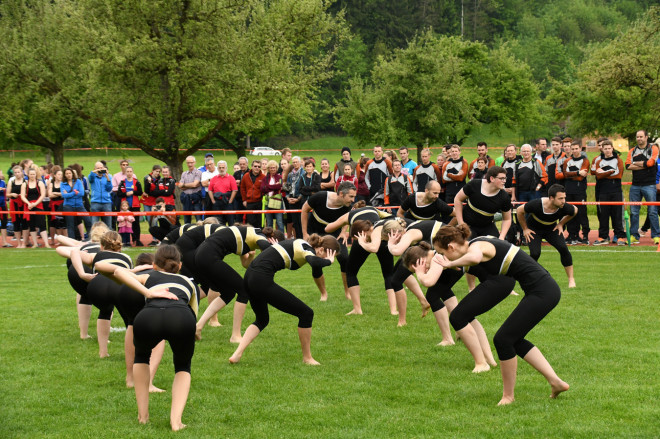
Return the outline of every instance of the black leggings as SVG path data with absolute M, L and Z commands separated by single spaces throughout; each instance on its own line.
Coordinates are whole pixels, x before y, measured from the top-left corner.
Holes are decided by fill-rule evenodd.
M 564 236 L 556 231 L 535 231 L 535 233 L 532 240 L 528 242 L 530 255 L 536 262 L 540 258 L 541 252 L 541 247 L 542 239 L 544 239 L 560 253 L 561 262 L 564 267 L 573 266 L 572 256 L 566 244 Z
M 307 305 L 298 298 L 288 291 L 274 282 L 273 275 L 264 273 L 248 268 L 245 277 L 245 288 L 248 293 L 251 306 L 255 315 L 255 320 L 253 324 L 261 331 L 269 324 L 269 317 L 268 304 L 283 312 L 296 316 L 299 319 L 298 328 L 311 328 L 314 315 L 314 311 Z
M 40 215 L 30 214 L 28 219 L 24 219 L 25 221 L 25 227 L 23 230 L 29 228 L 30 232 L 35 232 L 39 228 L 40 232 L 47 231 L 46 226 L 46 220 L 44 215 Z M 34 207 L 30 212 L 42 212 L 45 210 Z
M 191 309 L 186 306 L 154 307 L 146 306 L 135 316 L 134 326 L 135 364 L 144 363 L 149 364 L 152 350 L 161 340 L 167 340 L 172 350 L 175 372 L 191 372 L 191 360 L 194 353 L 196 322 L 195 316 Z
M 348 287 L 359 286 L 357 275 L 360 269 L 368 257 L 370 253 L 362 248 L 358 242 L 354 240 L 348 257 L 347 272 L 346 270 Z M 381 271 L 384 281 L 386 290 L 392 289 L 392 276 L 394 272 L 394 266 L 393 257 L 387 247 L 387 242 L 382 240 L 378 251 L 376 254 L 380 263 Z
M 336 255 L 336 259 L 339 264 L 341 273 L 347 273 L 347 269 L 349 257 L 347 246 L 341 241 L 339 241 L 340 247 L 339 251 Z M 323 274 L 322 267 L 312 267 L 312 274 L 314 279 L 320 278 Z
M 537 280 L 532 287 L 523 288 L 525 295 L 518 305 L 501 326 L 495 335 L 493 341 L 500 360 L 505 361 L 513 358 L 517 355 L 522 358 L 535 346 L 524 337 L 558 304 L 560 297 L 560 288 L 551 276 L 547 275 Z M 508 296 L 515 284 L 515 280 L 505 276 L 497 276 L 489 279 L 481 283 L 459 303 L 450 317 L 450 322 L 456 331 L 463 328 L 477 316 L 491 309 Z
M 92 281 L 88 283 L 87 290 L 87 299 L 91 301 L 93 305 L 99 309 L 99 314 L 98 319 L 103 320 L 111 320 L 114 307 L 117 302 L 117 298 L 119 294 L 120 285 L 109 279 L 99 274 Z
M 119 292 L 118 302 L 116 305 L 123 319 L 126 326 L 133 325 L 135 318 L 145 305 L 145 297 L 141 294 L 126 285 L 121 285 Z
M 431 307 L 433 313 L 445 307 L 443 302 L 455 296 L 451 288 L 462 276 L 462 272 L 457 270 L 444 270 L 440 278 L 436 284 L 428 288 L 425 296 Z M 392 277 L 392 287 L 395 292 L 403 289 L 403 284 L 407 278 L 414 275 L 403 265 L 401 257 L 394 266 L 394 273 Z
M 206 285 L 213 290 L 219 292 L 222 300 L 227 304 L 238 294 L 241 303 L 247 303 L 247 296 L 245 293 L 243 279 L 230 265 L 223 261 L 225 255 L 214 251 L 207 247 L 195 253 L 195 260 L 196 270 L 201 278 L 200 283 Z
M 69 282 L 71 286 L 81 297 L 79 303 L 83 305 L 92 305 L 92 301 L 87 295 L 88 282 L 81 279 L 78 274 L 74 267 L 71 264 L 68 269 L 67 275 Z M 88 266 L 83 266 L 86 273 L 92 273 L 92 270 Z

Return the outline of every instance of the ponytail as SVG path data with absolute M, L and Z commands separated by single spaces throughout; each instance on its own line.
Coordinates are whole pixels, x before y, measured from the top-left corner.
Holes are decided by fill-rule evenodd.
M 450 243 L 454 242 L 460 245 L 464 243 L 468 239 L 471 234 L 471 230 L 467 224 L 462 224 L 457 226 L 451 226 L 449 225 L 441 227 L 440 229 L 433 238 L 433 244 L 441 249 L 447 249 Z
M 108 231 L 100 238 L 100 242 L 102 249 L 117 252 L 121 251 L 122 246 L 122 242 L 121 237 L 116 231 Z

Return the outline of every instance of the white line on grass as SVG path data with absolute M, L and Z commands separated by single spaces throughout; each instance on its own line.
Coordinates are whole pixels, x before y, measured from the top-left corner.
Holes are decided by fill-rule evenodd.
M 64 267 L 67 265 L 65 264 L 55 264 L 53 265 L 33 265 L 19 266 L 21 267 L 16 266 L 12 267 L 4 266 L 0 266 L 0 270 L 5 269 L 12 270 L 23 268 L 27 269 L 30 268 L 41 268 L 60 267 Z

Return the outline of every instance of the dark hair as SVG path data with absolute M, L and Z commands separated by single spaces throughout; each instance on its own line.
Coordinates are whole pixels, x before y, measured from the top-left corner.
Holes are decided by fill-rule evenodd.
M 487 143 L 483 141 L 481 141 L 477 143 L 477 147 L 482 146 L 486 146 L 487 148 Z
M 71 171 L 72 175 L 72 183 L 73 183 L 78 179 L 76 171 L 70 166 L 68 167 L 66 167 L 63 172 L 63 180 L 68 183 L 68 182 L 65 175 L 67 170 Z
M 152 166 L 152 172 L 156 170 L 160 170 L 162 169 L 160 165 L 158 164 L 156 164 Z
M 285 237 L 284 233 L 280 230 L 276 230 L 271 227 L 263 227 L 265 228 L 261 229 L 261 233 L 268 238 L 273 238 L 277 240 L 277 242 L 282 241 L 286 238 Z
M 597 143 L 600 143 L 605 141 L 609 139 L 606 137 L 600 137 L 597 139 Z
M 352 209 L 356 209 L 361 208 L 366 206 L 366 201 L 364 200 L 359 200 L 352 205 Z
M 154 260 L 154 256 L 153 253 L 140 253 L 136 258 L 136 264 L 137 266 L 142 265 L 153 264 Z
M 449 225 L 441 227 L 440 229 L 433 238 L 433 245 L 443 249 L 447 249 L 450 243 L 455 242 L 459 244 L 463 244 L 468 239 L 471 234 L 471 230 L 467 224 L 462 224 L 457 226 L 451 226 Z
M 426 242 L 422 241 L 416 245 L 410 247 L 405 251 L 401 257 L 403 265 L 409 269 L 411 265 L 415 263 L 418 259 L 425 258 L 430 250 L 432 250 L 432 246 Z
M 609 146 L 613 146 L 613 145 L 612 141 L 606 138 L 604 138 L 606 139 L 602 141 L 602 146 L 609 145 Z
M 554 199 L 557 195 L 557 193 L 561 192 L 565 193 L 566 191 L 564 187 L 560 184 L 553 184 L 548 190 L 548 197 L 553 197 Z
M 493 178 L 497 177 L 497 175 L 502 174 L 507 174 L 506 170 L 502 167 L 498 166 L 494 166 L 489 168 L 488 169 L 485 176 L 487 181 L 491 182 Z
M 535 140 L 535 144 L 538 145 L 540 144 L 541 140 L 546 140 L 547 143 L 547 141 L 544 137 L 540 137 L 542 138 L 539 138 Z
M 367 232 L 373 227 L 373 223 L 369 220 L 355 220 L 351 226 L 351 237 L 356 238 L 359 233 L 363 232 Z
M 563 140 L 559 137 L 553 137 L 551 140 L 551 142 L 557 142 L 561 143 L 562 141 Z
M 399 151 L 404 151 L 402 150 L 408 151 L 408 147 L 404 146 L 403 146 L 399 148 Z
M 314 167 L 315 167 L 315 163 L 314 161 L 310 159 L 306 159 L 304 162 L 304 166 L 308 166 L 306 165 L 310 164 Z
M 488 162 L 488 161 L 487 157 L 478 157 L 476 160 L 476 162 L 482 162 L 487 164 Z
M 327 250 L 332 250 L 336 252 L 340 251 L 340 246 L 338 240 L 334 237 L 330 235 L 321 236 L 314 233 L 308 237 L 307 241 L 313 248 L 317 248 L 322 247 Z
M 165 203 L 165 201 L 163 197 L 158 197 L 157 199 L 156 197 L 155 203 L 157 204 L 162 202 Z
M 352 183 L 348 181 L 342 181 L 337 188 L 337 194 L 344 195 L 348 194 L 348 192 L 352 190 L 357 191 L 356 186 Z
M 178 273 L 181 261 L 181 255 L 177 247 L 173 245 L 161 245 L 156 252 L 154 260 L 154 265 L 158 266 L 163 271 L 169 273 Z
M 80 164 L 76 163 L 74 163 L 70 165 L 67 167 L 71 169 L 74 171 L 74 175 L 75 179 L 79 179 L 78 178 L 82 179 L 83 177 L 82 173 L 83 169 L 83 168 Z
M 121 251 L 122 245 L 122 240 L 120 235 L 115 231 L 108 231 L 101 237 L 100 242 L 102 249 L 117 252 Z

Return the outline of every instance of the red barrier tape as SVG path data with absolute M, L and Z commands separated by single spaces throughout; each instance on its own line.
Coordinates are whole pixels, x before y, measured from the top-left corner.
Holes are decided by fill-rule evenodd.
M 59 211 L 41 212 L 35 212 L 29 211 L 30 215 L 70 216 L 76 216 L 83 217 L 90 216 L 92 217 L 125 215 L 129 213 L 134 216 L 151 216 L 192 215 L 196 216 L 207 215 L 231 215 L 277 213 L 299 213 L 303 211 L 299 209 L 291 210 L 234 210 L 212 211 L 191 211 L 143 212 L 63 212 Z M 573 202 L 567 203 L 573 205 L 602 205 L 615 206 L 619 205 L 624 206 L 660 206 L 660 202 L 645 202 Z M 394 210 L 399 208 L 399 206 L 378 206 L 377 208 L 381 210 Z M 25 214 L 26 212 L 22 210 L 17 211 L 9 210 L 0 213 L 15 214 Z M 525 204 L 525 202 L 517 202 L 511 202 L 518 205 Z M 454 206 L 451 202 L 450 206 Z

